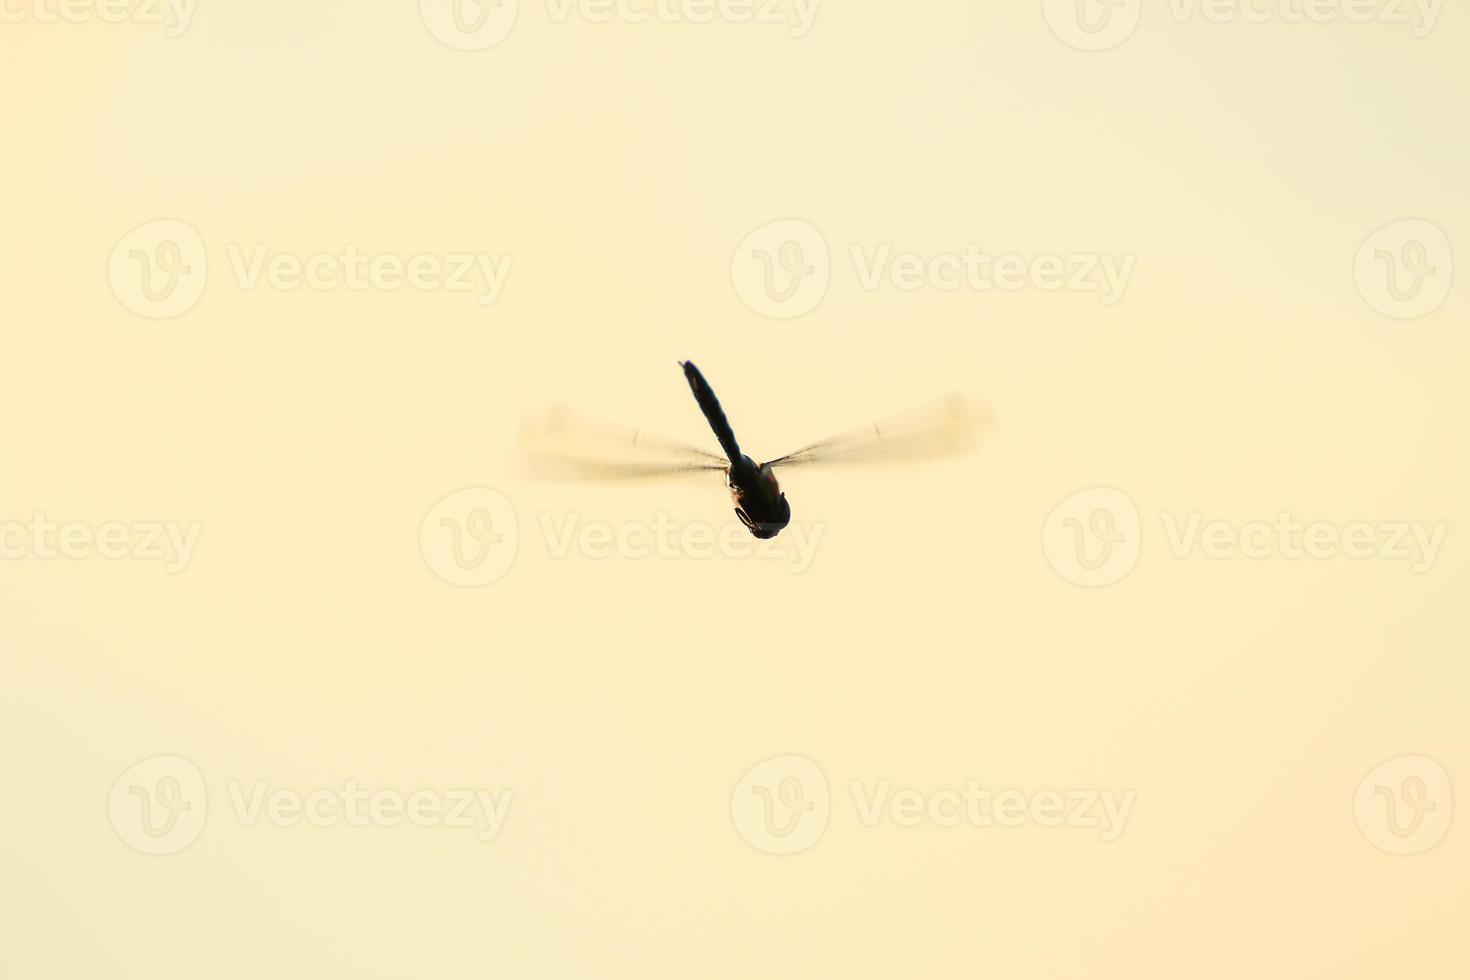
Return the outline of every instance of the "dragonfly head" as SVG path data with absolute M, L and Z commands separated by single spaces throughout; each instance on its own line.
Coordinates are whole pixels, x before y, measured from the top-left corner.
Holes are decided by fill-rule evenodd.
M 730 486 L 737 516 L 752 534 L 759 539 L 773 538 L 789 524 L 791 515 L 790 506 L 780 488 L 772 467 L 768 464 L 757 467 L 747 459 L 749 466 L 742 466 L 738 475 L 732 470 Z

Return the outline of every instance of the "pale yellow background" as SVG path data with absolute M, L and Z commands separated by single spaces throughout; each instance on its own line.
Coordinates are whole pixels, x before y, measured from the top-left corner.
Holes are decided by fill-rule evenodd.
M 805 38 L 775 26 L 558 23 L 544 4 L 525 0 L 514 33 L 488 52 L 455 52 L 429 35 L 414 2 L 203 2 L 182 38 L 139 24 L 1 23 L 0 520 L 202 522 L 194 561 L 176 576 L 156 562 L 24 559 L 0 561 L 0 969 L 6 977 L 1210 977 L 1439 978 L 1464 975 L 1470 841 L 1461 812 L 1433 851 L 1397 858 L 1377 850 L 1353 820 L 1355 787 L 1382 760 L 1413 753 L 1438 760 L 1470 808 L 1466 419 L 1469 292 L 1462 281 L 1435 315 L 1401 324 L 1373 312 L 1354 288 L 1353 255 L 1373 230 L 1404 217 L 1437 222 L 1470 265 L 1467 14 L 1451 3 L 1428 39 L 1387 25 L 1176 24 L 1152 1 L 1134 38 L 1108 53 L 1078 53 L 1049 32 L 1038 3 L 828 1 Z M 575 487 L 531 481 L 515 458 L 516 422 L 527 409 L 568 397 L 613 417 L 712 446 L 674 362 L 687 356 L 704 367 L 752 454 L 765 456 L 955 388 L 988 398 L 1001 421 L 995 438 L 972 458 L 890 471 L 793 471 L 784 481 L 798 520 L 825 528 L 811 569 L 725 558 L 552 558 L 536 515 L 607 522 L 730 519 L 720 481 Z M 992 250 L 1136 252 L 1137 271 L 1121 304 L 1073 293 L 863 292 L 845 252 L 853 242 L 932 254 L 974 242 Z M 466 294 L 243 291 L 228 271 L 230 242 L 282 251 L 509 252 L 515 261 L 501 301 L 482 309 Z M 847 788 L 852 779 L 933 790 L 973 778 L 992 786 L 1134 789 L 1138 802 L 1119 841 L 1079 829 L 861 826 Z M 241 826 L 229 807 L 229 780 L 310 791 L 352 778 L 369 787 L 509 787 L 515 802 L 496 841 L 451 829 Z M 1447 522 L 1446 546 L 1427 575 L 1393 561 L 1173 558 L 1160 514 L 1248 522 L 1286 511 L 1304 520 Z M 832 290 L 810 316 L 777 323 L 751 313 L 730 284 L 731 250 L 752 229 L 782 216 L 813 221 L 833 247 Z M 505 578 L 481 590 L 445 585 L 419 554 L 419 521 L 446 493 L 480 484 L 504 491 L 521 514 L 519 557 Z M 1124 488 L 1143 514 L 1143 550 L 1134 573 L 1106 590 L 1074 587 L 1046 563 L 1040 533 L 1057 501 L 1095 484 Z M 188 220 L 208 244 L 211 280 L 199 306 L 169 321 L 130 314 L 108 288 L 108 256 L 126 231 L 156 217 Z M 834 790 L 831 826 L 810 851 L 776 858 L 747 845 L 731 822 L 730 793 L 752 764 L 786 753 L 820 763 Z M 108 791 L 129 765 L 156 754 L 185 755 L 205 773 L 211 809 L 200 840 L 170 857 L 136 853 L 108 824 Z

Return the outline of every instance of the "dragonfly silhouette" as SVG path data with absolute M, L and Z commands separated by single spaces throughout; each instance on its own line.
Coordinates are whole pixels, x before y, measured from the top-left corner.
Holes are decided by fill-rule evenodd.
M 632 429 L 624 429 L 578 415 L 562 405 L 526 422 L 522 434 L 523 448 L 546 469 L 565 474 L 606 478 L 644 477 L 703 471 L 723 471 L 739 519 L 756 538 L 774 538 L 791 520 L 791 508 L 777 480 L 775 468 L 822 463 L 860 463 L 950 455 L 973 447 L 978 430 L 989 418 L 987 410 L 959 396 L 951 396 L 939 404 L 808 445 L 789 454 L 758 464 L 743 452 L 716 394 L 695 365 L 687 361 L 680 364 L 692 392 L 723 451 L 724 456 Z

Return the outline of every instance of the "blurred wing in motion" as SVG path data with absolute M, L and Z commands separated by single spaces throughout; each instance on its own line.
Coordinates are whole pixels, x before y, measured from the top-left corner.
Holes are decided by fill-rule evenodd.
M 990 407 L 953 394 L 938 404 L 888 419 L 851 432 L 820 441 L 770 462 L 773 467 L 817 463 L 867 463 L 943 457 L 967 451 L 973 448 L 981 431 L 992 426 Z
M 672 474 L 725 470 L 729 464 L 723 457 L 691 446 L 583 415 L 563 406 L 557 406 L 523 421 L 520 444 L 528 458 L 544 473 L 555 476 L 588 479 L 632 479 Z

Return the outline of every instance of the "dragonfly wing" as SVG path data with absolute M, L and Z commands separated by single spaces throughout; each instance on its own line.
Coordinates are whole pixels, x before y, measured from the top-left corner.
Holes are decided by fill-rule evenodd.
M 816 463 L 870 463 L 941 457 L 968 451 L 973 448 L 980 433 L 992 425 L 992 416 L 988 406 L 953 394 L 937 404 L 920 409 L 814 443 L 770 462 L 772 466 L 806 465 Z
M 599 479 L 636 478 L 694 472 L 723 471 L 728 465 L 723 457 L 679 442 L 597 419 L 562 405 L 524 419 L 521 430 L 522 451 L 545 473 L 556 476 Z

